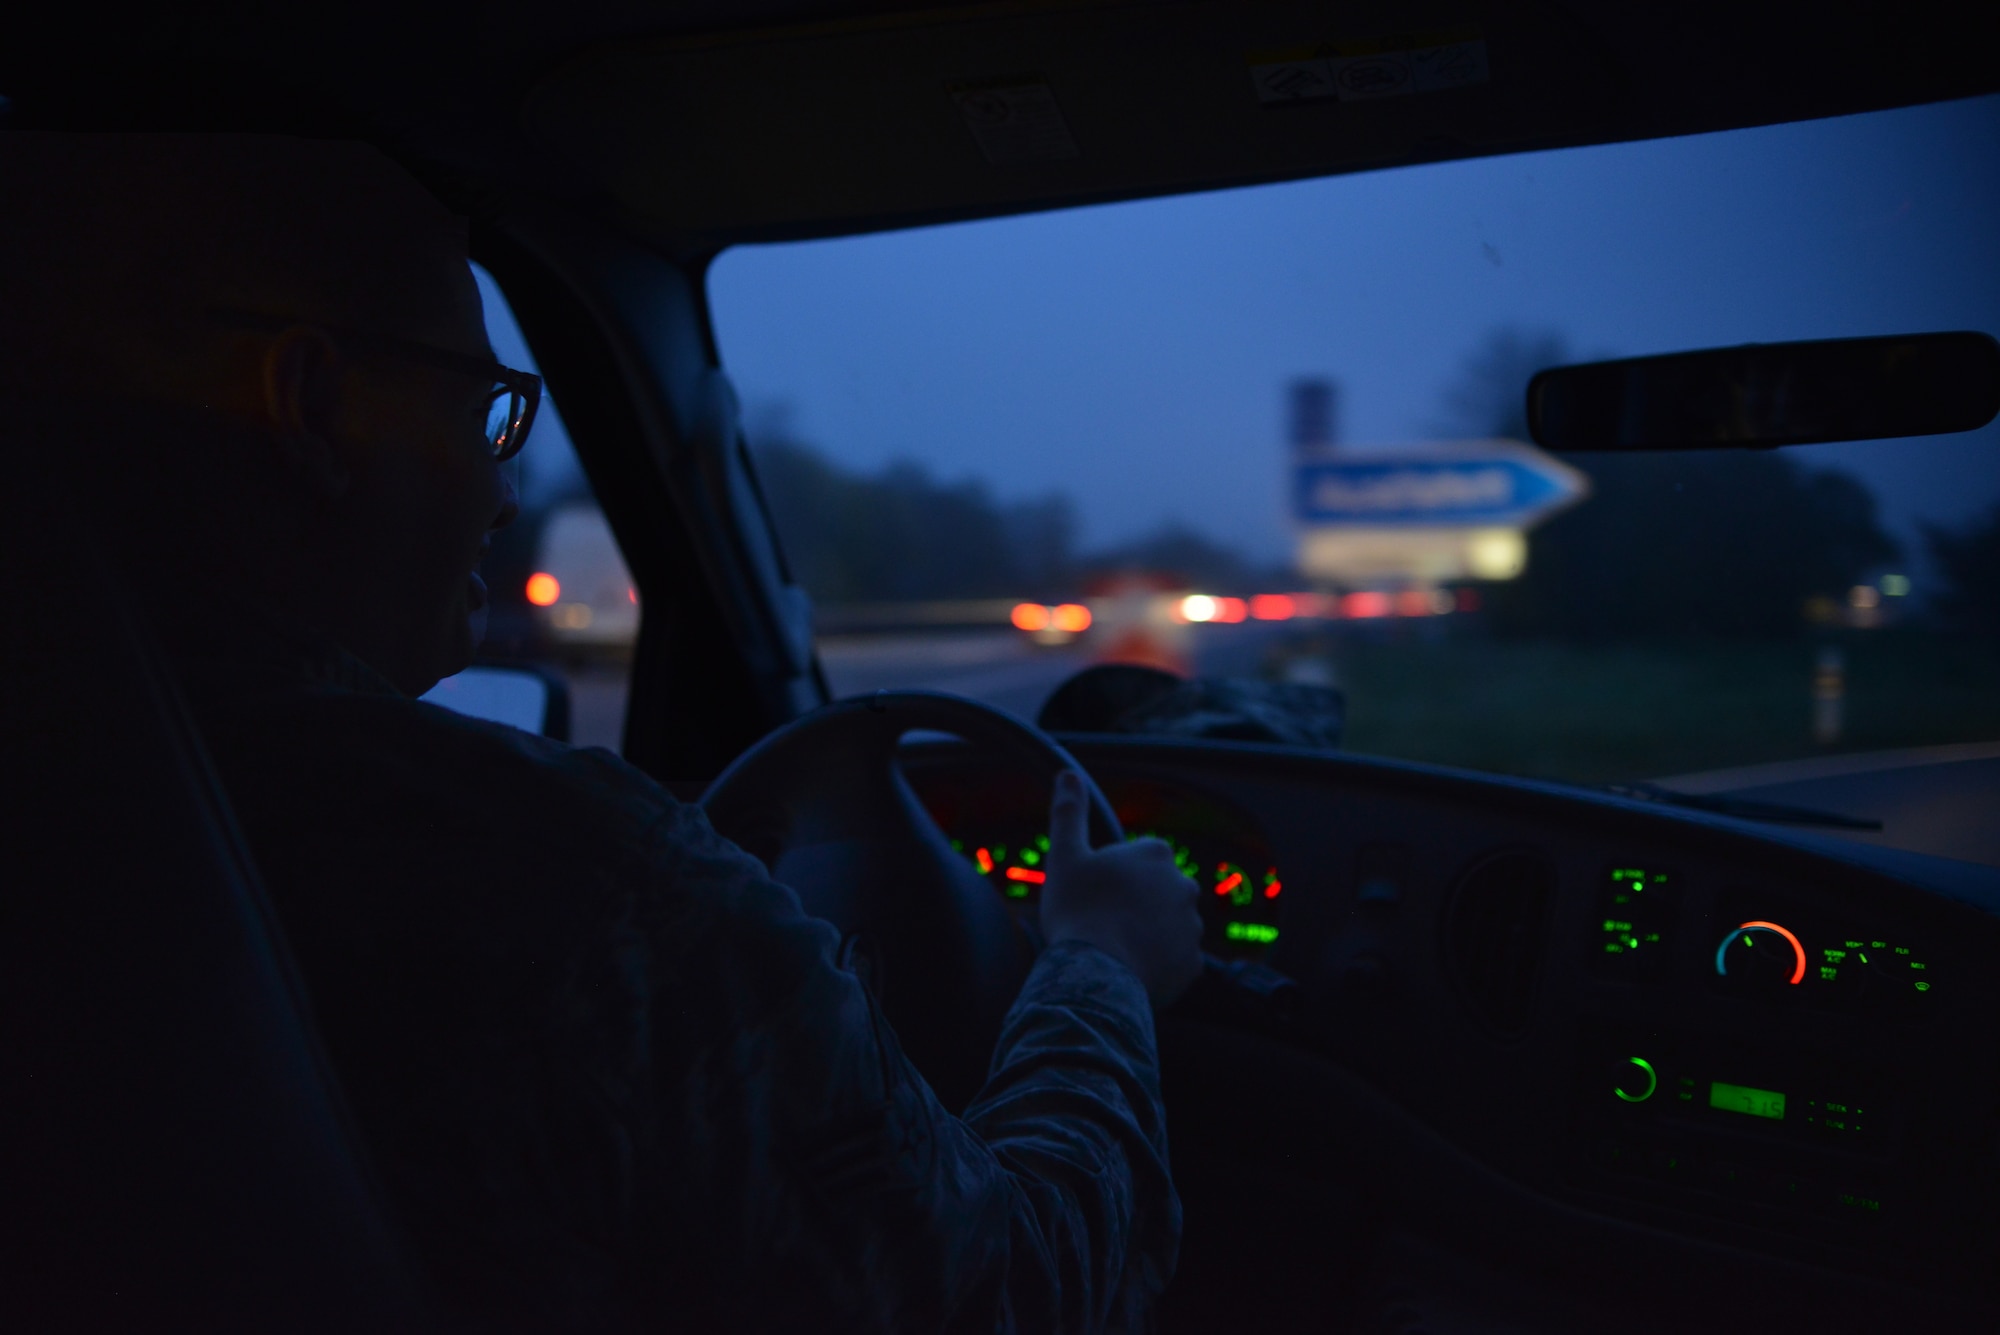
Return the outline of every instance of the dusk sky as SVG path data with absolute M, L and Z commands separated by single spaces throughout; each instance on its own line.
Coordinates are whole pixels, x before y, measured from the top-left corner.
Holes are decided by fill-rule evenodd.
M 1177 519 L 1266 559 L 1285 555 L 1283 385 L 1297 375 L 1331 375 L 1342 384 L 1342 439 L 1355 446 L 1434 439 L 1445 392 L 1484 335 L 1501 325 L 1560 333 L 1578 354 L 1631 355 L 1736 343 L 1954 329 L 2000 333 L 2000 96 L 1849 118 L 1704 136 L 1435 165 L 872 236 L 731 250 L 714 263 L 709 286 L 721 351 L 753 423 L 784 413 L 795 436 L 858 468 L 919 459 L 943 477 L 981 477 L 1005 497 L 1064 490 L 1078 502 L 1086 546 L 1108 544 Z M 1959 521 L 2000 499 L 2000 426 L 1962 436 L 1799 448 L 1791 458 L 1854 472 L 1877 493 L 1892 529 L 1910 545 L 1916 519 Z

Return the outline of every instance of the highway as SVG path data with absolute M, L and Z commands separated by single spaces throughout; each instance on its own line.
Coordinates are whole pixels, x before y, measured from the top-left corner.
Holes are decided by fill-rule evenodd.
M 836 698 L 889 689 L 927 688 L 955 692 L 1033 720 L 1049 694 L 1068 677 L 1093 663 L 1100 646 L 1090 632 L 1063 646 L 1040 645 L 1012 628 L 821 637 L 820 660 Z M 617 748 L 621 745 L 627 686 L 624 666 L 596 664 L 564 668 L 571 689 L 572 739 L 577 745 Z M 1186 642 L 1194 672 L 1203 675 L 1255 675 L 1275 642 L 1299 630 L 1282 625 L 1248 622 L 1240 624 L 1188 627 Z
M 1013 630 L 822 638 L 820 658 L 833 693 L 840 698 L 885 689 L 926 688 L 952 691 L 1033 720 L 1046 698 L 1063 680 L 1093 663 L 1096 648 L 1089 633 L 1065 646 L 1044 646 Z M 1284 626 L 1257 623 L 1189 627 L 1188 644 L 1196 674 L 1220 676 L 1255 674 L 1273 643 L 1288 632 Z

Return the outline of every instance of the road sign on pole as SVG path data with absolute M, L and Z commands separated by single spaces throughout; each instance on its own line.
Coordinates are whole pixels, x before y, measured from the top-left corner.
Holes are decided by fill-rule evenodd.
M 1350 452 L 1302 459 L 1293 466 L 1294 516 L 1304 525 L 1525 528 L 1582 498 L 1588 492 L 1588 479 L 1577 470 L 1523 443 L 1497 440 L 1428 445 L 1390 451 Z
M 1384 583 L 1430 584 L 1462 578 L 1505 579 L 1519 574 L 1526 562 L 1525 530 L 1588 495 L 1586 475 L 1522 442 L 1491 440 L 1430 444 L 1399 449 L 1316 454 L 1297 459 L 1292 472 L 1293 511 L 1300 528 L 1299 563 L 1303 574 L 1355 586 Z

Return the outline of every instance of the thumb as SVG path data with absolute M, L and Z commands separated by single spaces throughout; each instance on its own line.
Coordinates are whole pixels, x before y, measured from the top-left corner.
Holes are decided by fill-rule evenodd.
M 1082 780 L 1074 771 L 1063 770 L 1056 777 L 1050 815 L 1050 859 L 1059 865 L 1081 859 L 1090 852 L 1088 829 L 1088 811 Z

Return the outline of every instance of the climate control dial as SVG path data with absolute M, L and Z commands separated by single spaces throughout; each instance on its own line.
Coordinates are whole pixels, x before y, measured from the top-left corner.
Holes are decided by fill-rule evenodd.
M 1807 951 L 1797 935 L 1780 924 L 1765 920 L 1752 920 L 1741 923 L 1724 936 L 1715 953 L 1715 968 L 1718 975 L 1744 985 L 1782 987 L 1803 985 L 1808 971 Z

